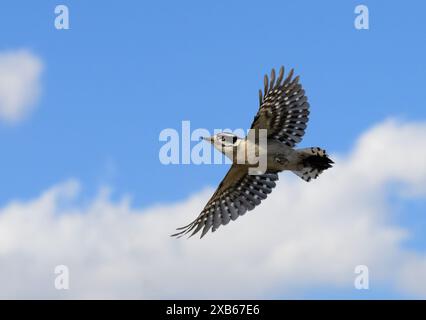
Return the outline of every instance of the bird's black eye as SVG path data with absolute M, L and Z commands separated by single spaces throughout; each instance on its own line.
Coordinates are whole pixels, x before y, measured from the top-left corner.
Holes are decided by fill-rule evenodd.
M 233 136 L 232 139 L 232 143 L 235 144 L 236 143 L 238 138 L 235 136 Z
M 227 140 L 226 139 L 225 136 L 222 136 L 221 139 L 223 142 Z

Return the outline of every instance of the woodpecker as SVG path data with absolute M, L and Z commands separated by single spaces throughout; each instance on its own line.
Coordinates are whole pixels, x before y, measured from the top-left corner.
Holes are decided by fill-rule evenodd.
M 232 166 L 198 217 L 185 227 L 177 228 L 178 232 L 172 235 L 178 237 L 188 234 L 192 236 L 201 231 L 201 239 L 209 230 L 216 231 L 221 225 L 225 225 L 252 210 L 263 201 L 276 185 L 279 171 L 289 170 L 307 182 L 317 178 L 324 170 L 332 167 L 333 162 L 324 150 L 318 147 L 295 149 L 296 145 L 302 140 L 309 118 L 309 104 L 304 90 L 299 82 L 299 76 L 293 77 L 294 72 L 292 68 L 284 79 L 284 68 L 281 67 L 277 78 L 273 68 L 269 79 L 267 75 L 264 76 L 264 90 L 259 90 L 259 109 L 252 123 L 250 130 L 256 132 L 264 130 L 266 134 L 266 147 L 262 147 L 257 139 L 249 139 L 249 135 L 243 138 L 227 132 L 222 132 L 212 136 L 203 138 L 226 156 L 232 160 Z M 237 155 L 246 152 L 251 147 L 257 152 L 262 154 L 267 161 L 266 170 L 257 174 L 252 174 L 249 169 L 254 167 L 247 159 L 239 160 Z

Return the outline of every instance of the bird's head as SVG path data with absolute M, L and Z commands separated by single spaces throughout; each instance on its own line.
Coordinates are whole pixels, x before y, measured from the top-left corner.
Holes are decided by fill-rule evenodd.
M 238 145 L 242 139 L 234 134 L 232 133 L 225 132 L 221 132 L 210 137 L 205 137 L 201 138 L 213 144 L 214 147 L 218 150 L 226 155 L 230 152 L 232 152 L 234 148 L 238 146 Z

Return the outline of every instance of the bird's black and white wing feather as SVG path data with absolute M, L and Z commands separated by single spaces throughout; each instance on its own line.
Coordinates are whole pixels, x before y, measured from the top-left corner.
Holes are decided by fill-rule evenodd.
M 177 229 L 179 232 L 171 236 L 181 236 L 190 233 L 191 236 L 202 230 L 201 237 L 203 237 L 211 228 L 213 232 L 222 225 L 228 224 L 231 220 L 235 220 L 240 216 L 253 209 L 265 199 L 275 186 L 278 179 L 278 174 L 274 172 L 267 172 L 263 174 L 255 175 L 248 175 L 248 167 L 234 164 L 230 169 L 205 207 L 198 217 L 188 225 Z
M 305 132 L 309 114 L 309 105 L 302 86 L 298 82 L 300 77 L 293 78 L 293 68 L 289 73 L 284 80 L 284 69 L 282 66 L 277 79 L 275 76 L 275 71 L 273 68 L 271 74 L 271 79 L 269 80 L 267 75 L 265 75 L 264 82 L 264 93 L 259 89 L 259 95 L 260 105 L 259 110 L 252 124 L 251 129 L 267 129 L 267 137 L 278 140 L 286 144 L 290 147 L 293 147 L 300 142 Z

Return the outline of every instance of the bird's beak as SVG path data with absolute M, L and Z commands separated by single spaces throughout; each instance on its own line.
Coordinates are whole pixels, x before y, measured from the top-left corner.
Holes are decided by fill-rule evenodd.
M 211 137 L 201 137 L 201 140 L 204 140 L 210 142 L 210 143 L 213 142 L 213 138 Z

